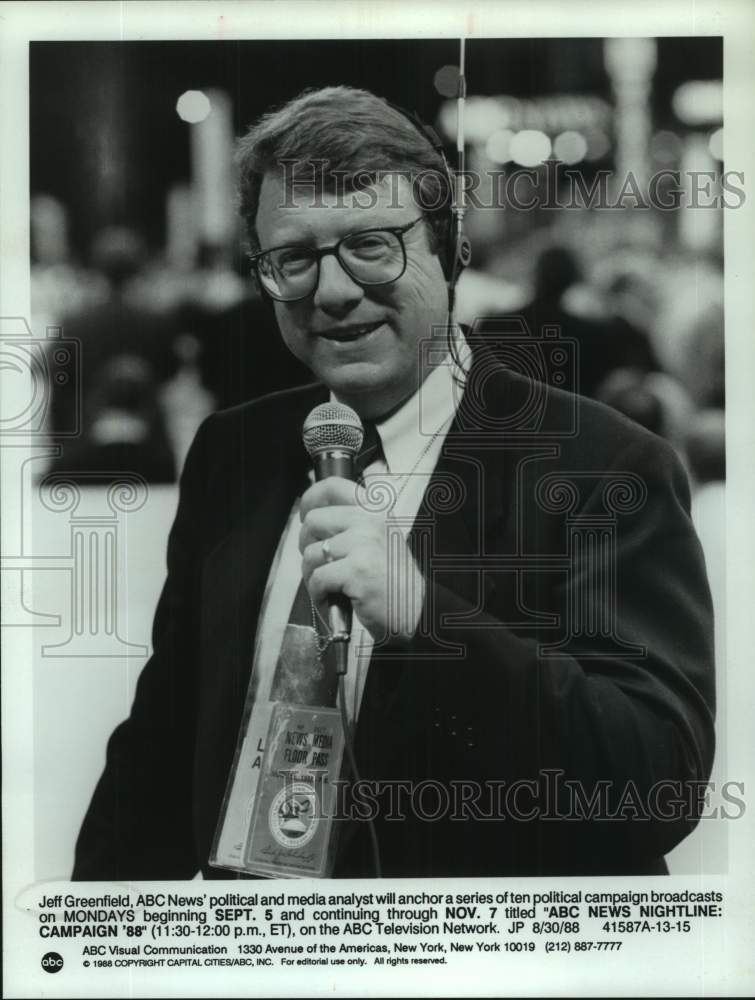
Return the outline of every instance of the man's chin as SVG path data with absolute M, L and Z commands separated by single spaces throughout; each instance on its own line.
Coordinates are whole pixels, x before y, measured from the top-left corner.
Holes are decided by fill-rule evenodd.
M 373 419 L 379 418 L 395 408 L 413 393 L 412 387 L 402 386 L 395 379 L 375 378 L 358 377 L 354 372 L 334 372 L 330 371 L 317 376 L 330 389 L 338 400 L 353 408 L 361 417 Z

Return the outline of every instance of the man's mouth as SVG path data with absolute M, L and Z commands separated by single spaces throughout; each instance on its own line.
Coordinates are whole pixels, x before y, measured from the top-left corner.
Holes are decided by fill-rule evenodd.
M 346 343 L 356 341 L 369 335 L 383 325 L 383 321 L 379 321 L 374 323 L 364 324 L 353 324 L 346 326 L 332 328 L 318 332 L 316 335 L 327 340 Z

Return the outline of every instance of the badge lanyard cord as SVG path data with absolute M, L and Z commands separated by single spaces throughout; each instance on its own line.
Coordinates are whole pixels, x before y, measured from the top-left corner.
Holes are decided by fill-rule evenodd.
M 462 36 L 460 40 L 459 73 L 457 96 L 457 122 L 456 169 L 453 210 L 455 222 L 455 237 L 454 256 L 448 289 L 448 328 L 452 328 L 455 296 L 455 287 L 464 253 L 463 247 L 464 243 L 463 223 L 466 207 L 464 176 L 465 166 L 464 115 L 466 92 L 465 63 L 465 40 Z M 356 762 L 353 744 L 353 730 L 347 714 L 344 676 L 347 671 L 348 643 L 335 643 L 336 667 L 338 679 L 338 701 L 343 729 L 346 754 L 354 784 L 361 783 Z M 374 821 L 368 818 L 367 822 L 370 838 L 374 877 L 382 878 L 382 869 L 379 847 Z

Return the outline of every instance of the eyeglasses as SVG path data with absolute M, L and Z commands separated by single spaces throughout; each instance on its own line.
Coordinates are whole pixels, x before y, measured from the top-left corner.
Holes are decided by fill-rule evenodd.
M 313 293 L 319 282 L 321 259 L 327 255 L 334 255 L 347 275 L 360 286 L 382 285 L 398 280 L 404 273 L 407 263 L 404 235 L 422 220 L 421 216 L 403 226 L 368 229 L 346 235 L 334 245 L 318 248 L 296 245 L 281 246 L 253 254 L 250 259 L 262 290 L 278 301 L 291 302 L 303 299 Z

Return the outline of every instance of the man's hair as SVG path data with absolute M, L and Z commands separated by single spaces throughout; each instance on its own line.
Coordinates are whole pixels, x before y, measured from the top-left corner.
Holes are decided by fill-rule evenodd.
M 310 194 L 314 178 L 315 189 L 325 191 L 352 191 L 366 188 L 387 174 L 402 174 L 411 182 L 415 198 L 428 222 L 431 251 L 441 253 L 446 244 L 452 195 L 444 159 L 431 142 L 407 116 L 370 92 L 345 86 L 333 86 L 315 90 L 308 90 L 279 108 L 263 116 L 238 143 L 236 161 L 239 168 L 240 213 L 244 221 L 252 249 L 259 249 L 255 223 L 262 180 L 266 173 L 284 174 L 281 164 L 285 162 L 287 180 L 307 181 Z

